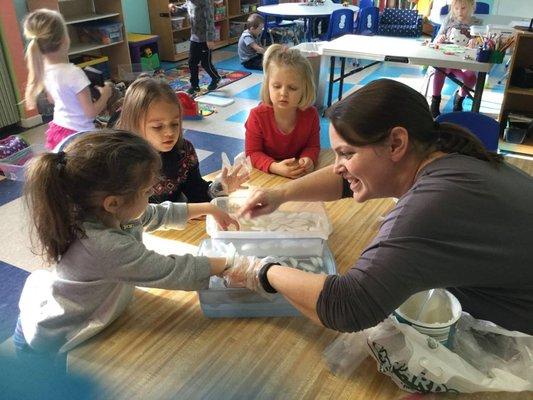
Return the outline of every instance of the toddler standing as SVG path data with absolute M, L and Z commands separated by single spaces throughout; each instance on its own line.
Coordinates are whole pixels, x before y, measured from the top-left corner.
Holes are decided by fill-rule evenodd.
M 192 95 L 200 91 L 199 82 L 199 69 L 198 65 L 201 64 L 205 71 L 209 74 L 211 81 L 207 88 L 210 91 L 215 90 L 220 82 L 221 78 L 212 62 L 212 53 L 215 43 L 214 7 L 212 2 L 208 0 L 187 0 L 184 5 L 169 4 L 169 9 L 172 14 L 179 11 L 188 13 L 191 26 L 189 57 L 188 63 L 191 76 L 190 77 L 191 88 L 188 89 L 188 93 Z
M 61 14 L 56 11 L 45 9 L 39 9 L 29 14 L 24 20 L 24 35 L 29 41 L 26 52 L 27 65 L 29 73 L 25 96 L 29 109 L 36 107 L 36 98 L 44 88 L 49 98 L 54 104 L 54 115 L 46 134 L 46 147 L 51 150 L 64 138 L 78 131 L 94 130 L 94 118 L 106 107 L 106 103 L 112 94 L 112 86 L 107 84 L 103 87 L 96 87 L 100 93 L 100 98 L 93 103 L 90 92 L 90 82 L 82 69 L 68 62 L 68 50 L 70 46 L 70 41 L 65 22 Z
M 469 32 L 473 13 L 475 5 L 474 0 L 452 0 L 450 7 L 450 13 L 442 25 L 435 39 L 435 43 L 442 43 L 450 40 L 453 29 L 460 30 L 462 34 L 470 38 Z M 475 87 L 477 76 L 475 71 L 463 70 L 448 68 L 441 68 L 436 70 L 433 79 L 433 94 L 430 108 L 433 117 L 436 118 L 440 113 L 441 94 L 446 75 L 451 73 L 468 87 L 473 89 Z M 462 104 L 468 92 L 462 87 L 454 93 L 453 107 L 453 111 L 463 111 Z
M 249 174 L 241 164 L 230 172 L 225 167 L 214 182 L 205 181 L 200 174 L 198 157 L 192 143 L 183 138 L 181 105 L 176 95 L 166 82 L 149 77 L 138 79 L 132 83 L 126 92 L 123 103 L 121 114 L 117 123 L 118 128 L 135 132 L 149 141 L 160 153 L 162 160 L 162 173 L 153 188 L 154 192 L 149 201 L 158 203 L 167 200 L 193 203 L 206 202 L 217 196 L 226 195 L 241 187 L 241 184 L 248 180 Z
M 249 16 L 247 20 L 247 29 L 243 31 L 239 39 L 238 46 L 238 53 L 241 63 L 245 68 L 258 70 L 262 70 L 263 56 L 265 49 L 260 45 L 259 40 L 261 34 L 264 28 L 264 19 L 258 14 L 254 13 Z
M 264 57 L 264 76 L 261 92 L 261 103 L 251 110 L 245 125 L 245 154 L 251 157 L 252 165 L 259 170 L 295 179 L 313 171 L 317 163 L 320 149 L 320 129 L 318 112 L 312 105 L 315 99 L 315 88 L 312 68 L 309 62 L 298 50 L 288 49 L 278 44 L 273 44 L 267 50 Z

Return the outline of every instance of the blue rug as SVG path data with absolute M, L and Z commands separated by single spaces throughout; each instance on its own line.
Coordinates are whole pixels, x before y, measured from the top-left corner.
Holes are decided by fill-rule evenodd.
M 0 281 L 0 293 L 2 294 L 0 297 L 0 342 L 2 342 L 8 338 L 13 334 L 19 312 L 18 303 L 23 286 L 29 273 L 4 262 L 0 261 L 0 275 L 2 278 Z

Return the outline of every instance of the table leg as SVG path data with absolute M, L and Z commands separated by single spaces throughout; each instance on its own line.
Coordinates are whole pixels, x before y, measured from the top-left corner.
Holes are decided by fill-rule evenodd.
M 342 97 L 345 71 L 346 58 L 345 57 L 341 57 L 340 59 L 341 61 L 341 65 L 340 76 L 339 85 L 338 100 L 340 101 Z
M 479 112 L 482 96 L 483 91 L 485 83 L 487 73 L 483 72 L 478 72 L 475 89 L 473 102 L 472 105 L 471 111 L 475 112 Z
M 327 107 L 330 107 L 332 102 L 333 89 L 334 79 L 335 59 L 335 57 L 331 55 L 330 60 L 330 73 L 328 90 L 328 94 Z

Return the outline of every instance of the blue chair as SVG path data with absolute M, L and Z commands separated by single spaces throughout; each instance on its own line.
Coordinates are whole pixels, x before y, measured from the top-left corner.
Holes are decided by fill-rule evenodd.
M 272 43 L 274 42 L 272 32 L 281 34 L 283 39 L 289 35 L 289 30 L 292 30 L 292 35 L 295 40 L 298 40 L 298 36 L 294 30 L 296 26 L 295 21 L 286 20 L 281 17 L 276 17 L 273 19 L 265 14 L 259 13 L 264 19 L 265 23 L 264 30 L 262 34 L 262 40 L 266 39 L 266 34 L 269 34 Z M 259 6 L 275 5 L 279 4 L 279 0 L 260 0 Z
M 369 7 L 373 7 L 374 5 L 374 0 L 360 0 L 358 5 L 359 7 L 359 9 L 361 9 Z
M 330 17 L 327 33 L 319 39 L 330 41 L 335 38 L 342 36 L 346 34 L 352 34 L 354 29 L 353 27 L 354 17 L 354 12 L 350 9 L 341 9 L 333 11 Z
M 423 19 L 421 15 L 419 15 L 417 10 L 401 9 L 386 8 L 381 15 L 378 26 L 378 35 L 389 36 L 412 37 L 418 37 L 422 35 L 422 29 Z
M 467 129 L 480 139 L 480 140 L 488 151 L 497 152 L 498 148 L 498 143 L 500 131 L 500 125 L 495 119 L 480 113 L 470 112 L 466 112 L 453 112 L 439 115 L 436 119 L 437 122 L 447 122 L 456 124 Z
M 354 34 L 365 35 L 372 35 L 376 34 L 378 30 L 379 16 L 379 7 L 370 6 L 370 7 L 361 8 L 358 12 L 356 21 L 354 29 Z

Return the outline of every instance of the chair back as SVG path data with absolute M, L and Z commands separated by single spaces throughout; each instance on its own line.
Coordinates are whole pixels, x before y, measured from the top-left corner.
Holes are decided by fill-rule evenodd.
M 381 15 L 378 26 L 378 34 L 386 36 L 417 37 L 422 34 L 422 16 L 419 15 L 417 10 L 400 9 L 386 8 Z
M 328 29 L 326 36 L 326 40 L 330 41 L 335 38 L 347 34 L 352 34 L 354 29 L 353 27 L 354 13 L 351 9 L 341 9 L 333 11 L 330 17 Z
M 490 6 L 488 3 L 482 2 L 476 2 L 475 5 L 474 14 L 489 14 L 490 12 Z M 444 15 L 448 14 L 449 11 L 449 7 L 450 6 L 446 5 L 441 8 L 440 15 Z
M 260 0 L 259 3 L 260 6 L 276 5 L 279 4 L 279 0 Z
M 374 5 L 374 0 L 359 0 L 359 4 L 358 5 L 359 9 L 361 9 L 369 7 L 373 7 Z
M 355 34 L 366 35 L 372 35 L 377 33 L 379 20 L 379 8 L 372 6 L 370 7 L 360 8 L 359 12 L 358 10 L 356 25 L 354 31 Z
M 436 119 L 437 122 L 447 122 L 456 124 L 467 129 L 480 139 L 487 151 L 497 152 L 498 148 L 498 144 L 500 129 L 499 123 L 494 119 L 486 115 L 474 112 L 453 112 L 439 115 Z

